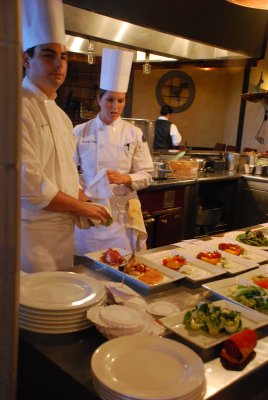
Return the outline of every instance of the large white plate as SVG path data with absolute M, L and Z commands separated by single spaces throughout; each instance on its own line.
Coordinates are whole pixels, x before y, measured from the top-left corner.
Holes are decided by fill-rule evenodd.
M 158 252 L 152 253 L 143 253 L 143 257 L 144 257 L 162 266 L 162 261 L 164 258 L 171 257 L 177 255 L 181 255 L 186 258 L 187 264 L 178 270 L 173 272 L 178 273 L 185 275 L 185 278 L 192 281 L 201 281 L 215 277 L 227 273 L 221 268 L 216 267 L 218 266 L 213 266 L 200 260 L 195 258 L 190 255 L 179 249 L 174 249 L 172 250 L 166 250 Z M 163 267 L 167 269 L 167 267 Z
M 217 250 L 222 256 L 221 261 L 214 266 L 222 270 L 224 270 L 227 274 L 232 275 L 237 274 L 250 269 L 255 268 L 259 265 L 256 263 L 248 263 L 248 260 L 244 260 L 219 250 L 212 246 L 210 247 L 205 241 L 203 246 L 198 245 L 198 246 L 194 244 L 187 247 L 181 251 L 182 255 L 186 254 L 191 255 L 195 260 L 198 253 L 204 251 L 204 252 L 209 251 L 213 251 Z M 203 263 L 211 265 L 210 263 L 205 262 Z
M 202 286 L 222 298 L 227 299 L 248 309 L 250 309 L 246 306 L 242 305 L 230 296 L 230 291 L 238 285 L 254 285 L 254 282 L 250 279 L 254 276 L 259 275 L 263 275 L 268 276 L 268 265 L 263 265 L 258 268 L 243 274 L 239 275 L 239 276 L 212 282 L 203 284 Z M 268 318 L 267 312 L 262 314 Z
M 89 321 L 84 323 L 85 324 L 77 324 L 71 325 L 64 327 L 52 327 L 52 328 L 48 326 L 35 325 L 21 321 L 19 321 L 19 327 L 28 331 L 41 333 L 48 334 L 60 334 L 76 332 L 87 329 L 92 326 Z
M 146 283 L 139 280 L 139 277 L 132 275 L 127 274 L 121 271 L 117 268 L 105 263 L 101 259 L 102 255 L 107 250 L 101 250 L 94 252 L 85 254 L 86 258 L 87 257 L 102 267 L 105 268 L 113 274 L 125 281 L 133 283 L 135 286 L 143 288 L 150 289 L 164 285 L 184 278 L 184 275 L 179 273 L 175 271 L 170 270 L 165 267 L 158 264 L 138 254 L 135 257 L 137 262 L 145 264 L 150 267 L 156 269 L 162 273 L 164 278 L 160 283 L 152 285 Z M 119 254 L 125 255 L 125 251 L 121 249 L 115 248 L 121 253 Z
M 110 390 L 122 395 L 127 398 L 144 399 L 176 399 L 188 395 L 204 384 L 204 366 L 202 361 L 197 354 L 187 347 L 173 340 L 165 338 L 142 336 L 126 336 L 111 340 L 101 345 L 94 353 L 91 360 L 91 367 L 93 374 L 102 385 Z
M 222 332 L 214 336 L 210 335 L 201 329 L 196 331 L 188 329 L 183 325 L 183 320 L 186 310 L 175 314 L 165 317 L 160 320 L 164 325 L 164 326 L 183 338 L 199 347 L 203 349 L 207 349 L 211 348 L 224 341 L 230 335 L 226 332 Z M 268 324 L 268 318 L 257 312 L 253 310 L 247 309 L 237 304 L 232 303 L 226 300 L 220 300 L 212 303 L 221 307 L 236 311 L 241 312 L 242 328 L 250 328 L 255 330 L 260 327 L 264 326 Z
M 236 241 L 228 236 L 225 236 L 220 238 L 218 237 L 214 237 L 206 243 L 208 243 L 208 244 L 218 248 L 218 243 L 223 243 L 238 244 L 246 250 L 245 253 L 238 256 L 239 258 L 247 260 L 254 261 L 257 263 L 261 263 L 267 261 L 268 259 L 268 252 L 264 250 L 262 250 L 258 247 L 250 246 L 240 242 Z
M 96 303 L 105 296 L 105 288 L 102 283 L 90 277 L 85 275 L 68 272 L 54 271 L 56 272 L 40 272 L 28 275 L 21 275 L 20 298 L 20 305 L 42 310 L 66 310 L 82 308 Z

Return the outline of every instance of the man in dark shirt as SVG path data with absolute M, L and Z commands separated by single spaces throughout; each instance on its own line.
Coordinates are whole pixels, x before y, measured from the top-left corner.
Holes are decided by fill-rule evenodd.
M 155 127 L 154 146 L 153 144 L 154 149 L 170 149 L 179 146 L 180 142 L 181 142 L 182 138 L 176 126 L 170 122 L 171 117 L 173 112 L 172 108 L 168 104 L 161 107 L 160 113 L 160 117 L 156 121 Z

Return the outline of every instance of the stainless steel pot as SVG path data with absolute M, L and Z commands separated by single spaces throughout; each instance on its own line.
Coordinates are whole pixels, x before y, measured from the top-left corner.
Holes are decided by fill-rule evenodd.
M 204 171 L 206 168 L 207 160 L 203 158 L 197 158 L 195 159 L 197 163 L 197 170 L 200 171 Z
M 203 226 L 215 226 L 219 224 L 221 219 L 222 211 L 222 207 L 218 207 L 216 208 L 205 209 L 198 208 L 196 214 L 196 225 Z
M 169 173 L 172 172 L 169 167 L 169 163 L 165 162 L 153 162 L 154 169 L 153 174 L 153 179 L 165 179 L 167 178 Z
M 238 171 L 239 169 L 240 155 L 239 153 L 229 152 L 226 155 L 226 169 L 230 171 Z

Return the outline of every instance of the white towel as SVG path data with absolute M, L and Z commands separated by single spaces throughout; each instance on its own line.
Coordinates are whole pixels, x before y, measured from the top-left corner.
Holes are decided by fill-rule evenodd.
M 133 198 L 128 200 L 127 221 L 126 226 L 133 229 L 133 241 L 135 244 L 135 251 L 141 251 L 143 250 L 146 243 L 147 237 L 147 233 L 142 213 L 140 201 L 135 198 Z
M 112 193 L 107 175 L 107 169 L 103 167 L 97 174 L 87 185 L 87 186 L 84 192 L 90 199 L 107 199 L 111 197 Z

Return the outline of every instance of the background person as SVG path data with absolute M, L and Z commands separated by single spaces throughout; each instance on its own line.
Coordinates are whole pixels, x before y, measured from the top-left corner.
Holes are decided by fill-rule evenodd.
M 160 113 L 160 117 L 156 120 L 155 129 L 154 141 L 153 148 L 156 149 L 171 149 L 178 146 L 181 143 L 182 137 L 177 128 L 176 125 L 170 122 L 171 117 L 173 112 L 172 108 L 168 104 L 161 107 Z
M 56 91 L 65 80 L 67 69 L 67 54 L 65 46 L 65 33 L 63 19 L 63 10 L 61 0 L 23 0 L 23 62 L 26 72 L 26 76 L 23 80 L 22 102 L 21 193 L 21 269 L 26 272 L 30 272 L 67 269 L 73 266 L 74 215 L 98 218 L 104 223 L 109 216 L 103 208 L 85 202 L 88 198 L 83 194 L 79 192 L 79 183 L 77 170 L 74 161 L 75 140 L 71 122 L 67 116 L 55 103 Z
M 142 216 L 141 208 L 137 194 L 137 190 L 148 187 L 153 169 L 152 160 L 147 143 L 141 130 L 128 122 L 122 120 L 121 115 L 125 105 L 127 91 L 133 56 L 131 52 L 104 48 L 102 57 L 100 88 L 97 98 L 100 106 L 100 111 L 96 118 L 75 127 L 74 131 L 78 141 L 77 150 L 77 162 L 80 166 L 82 174 L 80 182 L 85 194 L 97 202 L 111 208 L 114 220 L 113 224 L 107 228 L 101 227 L 88 230 L 75 230 L 75 253 L 79 255 L 111 247 L 117 247 L 132 251 L 141 250 L 146 242 L 147 236 Z

